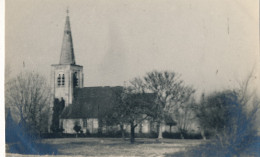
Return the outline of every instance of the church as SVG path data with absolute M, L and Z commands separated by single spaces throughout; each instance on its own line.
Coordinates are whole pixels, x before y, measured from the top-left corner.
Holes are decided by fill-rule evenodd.
M 108 131 L 108 127 L 100 124 L 99 120 L 104 117 L 105 113 L 109 112 L 113 112 L 112 108 L 116 98 L 116 91 L 122 91 L 123 87 L 120 86 L 112 87 L 107 86 L 103 87 L 99 86 L 95 87 L 83 87 L 84 81 L 83 66 L 76 64 L 75 56 L 73 46 L 72 33 L 71 31 L 69 15 L 67 13 L 66 19 L 63 38 L 62 44 L 59 64 L 55 64 L 51 65 L 51 84 L 53 99 L 65 100 L 65 107 L 60 116 L 59 126 L 64 129 L 64 133 L 68 133 L 72 134 L 76 132 L 73 129 L 76 124 L 80 126 L 83 133 L 97 133 L 101 126 L 102 132 Z M 151 132 L 152 130 L 156 130 L 156 126 L 149 121 L 145 121 L 136 128 L 136 132 L 147 133 Z M 130 132 L 130 126 L 124 126 L 127 132 Z M 168 127 L 166 125 L 163 130 L 164 130 Z M 118 128 L 119 131 L 119 125 Z

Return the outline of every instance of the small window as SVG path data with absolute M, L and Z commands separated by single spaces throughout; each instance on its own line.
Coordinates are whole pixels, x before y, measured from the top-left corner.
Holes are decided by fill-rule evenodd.
M 62 86 L 66 85 L 65 84 L 65 77 L 63 73 L 62 78 Z
M 57 83 L 59 87 L 61 84 L 61 76 L 60 73 L 57 79 Z
M 97 129 L 98 127 L 98 120 L 97 119 L 93 119 L 92 123 L 93 121 L 93 128 Z
M 83 119 L 83 127 L 87 127 L 87 119 Z

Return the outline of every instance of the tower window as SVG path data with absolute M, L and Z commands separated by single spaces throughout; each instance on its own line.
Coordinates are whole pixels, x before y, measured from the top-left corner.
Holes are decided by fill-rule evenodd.
M 62 86 L 66 85 L 65 84 L 65 77 L 63 73 L 62 78 Z
M 57 83 L 59 87 L 61 84 L 61 76 L 60 73 L 57 79 Z
M 73 75 L 73 85 L 74 87 L 78 87 L 78 78 L 77 73 L 76 71 Z

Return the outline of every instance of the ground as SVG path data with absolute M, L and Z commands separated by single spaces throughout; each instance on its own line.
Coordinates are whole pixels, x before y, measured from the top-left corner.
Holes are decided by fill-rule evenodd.
M 119 138 L 62 138 L 60 139 L 46 139 L 41 141 L 46 144 L 50 144 L 54 147 L 58 149 L 58 153 L 60 157 L 77 156 L 136 156 L 150 156 L 154 157 L 163 156 L 166 154 L 172 154 L 176 152 L 182 151 L 193 146 L 199 145 L 203 140 L 190 140 L 168 139 L 163 139 L 159 142 L 155 139 L 151 139 L 137 138 L 135 144 L 130 144 L 128 140 L 123 140 Z M 24 157 L 29 155 L 6 154 L 7 157 Z M 30 157 L 35 156 L 34 154 Z

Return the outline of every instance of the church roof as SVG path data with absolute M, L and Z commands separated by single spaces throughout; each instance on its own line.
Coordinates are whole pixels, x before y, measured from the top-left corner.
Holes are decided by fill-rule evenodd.
M 72 36 L 71 31 L 69 17 L 67 14 L 66 21 L 64 31 L 64 33 L 62 45 L 60 59 L 60 63 L 58 64 L 76 64 L 75 61 L 73 46 Z M 68 14 L 68 9 L 67 12 Z
M 74 98 L 73 104 L 71 104 L 62 111 L 61 118 L 63 119 L 67 119 L 86 118 L 96 118 L 104 116 L 106 113 L 111 112 L 113 106 L 116 102 L 118 97 L 121 93 L 123 89 L 123 87 L 118 86 L 116 87 L 88 87 L 75 89 Z
M 113 112 L 113 108 L 118 102 L 123 91 L 123 87 L 119 86 L 113 87 L 105 86 L 107 87 L 87 87 L 75 89 L 74 98 L 74 99 L 73 103 L 66 107 L 63 111 L 60 118 L 63 119 L 78 119 L 97 118 L 103 118 L 110 113 Z M 153 101 L 154 97 L 155 98 L 153 93 L 146 93 L 144 96 L 150 100 Z

